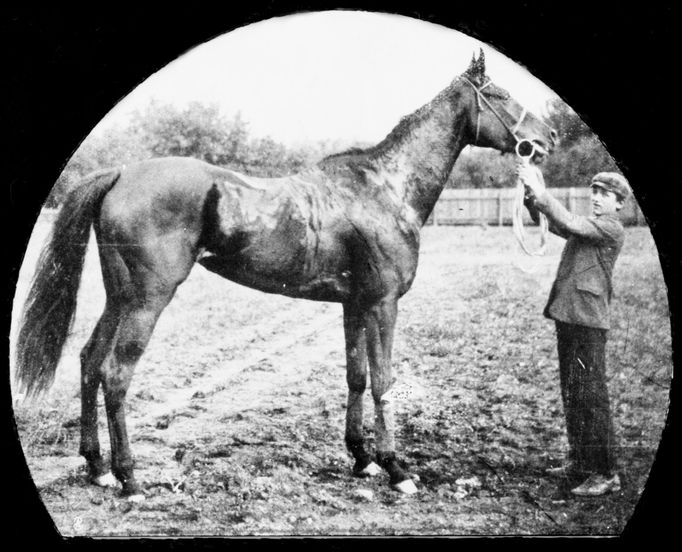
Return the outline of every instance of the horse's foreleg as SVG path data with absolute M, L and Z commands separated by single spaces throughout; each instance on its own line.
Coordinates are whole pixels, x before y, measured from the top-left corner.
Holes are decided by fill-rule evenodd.
M 345 439 L 347 447 L 355 459 L 353 470 L 354 474 L 361 477 L 375 475 L 381 470 L 372 460 L 370 454 L 365 450 L 363 431 L 363 398 L 367 381 L 367 355 L 364 314 L 353 305 L 344 304 L 344 330 L 346 350 L 348 397 L 346 417 L 346 426 Z
M 375 408 L 375 432 L 377 456 L 380 465 L 389 473 L 391 486 L 404 493 L 412 494 L 418 491 L 412 480 L 399 465 L 395 450 L 395 425 L 394 402 L 392 391 L 395 380 L 391 359 L 394 331 L 397 314 L 397 299 L 385 299 L 369 309 L 367 317 L 367 343 L 372 391 Z
M 100 319 L 88 342 L 81 352 L 81 440 L 79 452 L 86 459 L 89 479 L 97 485 L 104 486 L 114 485 L 115 481 L 101 455 L 97 423 L 97 395 L 100 383 L 100 369 L 110 350 L 118 321 L 118 314 L 115 308 L 108 302 L 105 310 Z

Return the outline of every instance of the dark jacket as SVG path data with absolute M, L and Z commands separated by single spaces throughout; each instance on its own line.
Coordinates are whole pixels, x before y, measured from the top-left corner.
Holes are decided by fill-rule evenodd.
M 545 191 L 535 197 L 530 198 L 525 202 L 533 218 L 537 220 L 537 211 L 543 212 L 547 217 L 550 231 L 567 239 L 547 304 L 544 310 L 544 315 L 553 320 L 590 327 L 605 329 L 610 328 L 609 315 L 609 306 L 612 295 L 612 273 L 615 262 L 624 242 L 624 227 L 615 215 L 592 216 L 588 217 L 573 214 L 568 211 L 549 192 Z

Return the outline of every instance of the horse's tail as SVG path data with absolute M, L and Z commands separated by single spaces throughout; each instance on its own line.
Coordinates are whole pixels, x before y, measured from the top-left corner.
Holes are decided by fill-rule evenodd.
M 47 242 L 40 255 L 24 308 L 16 344 L 16 380 L 20 388 L 28 395 L 36 395 L 46 390 L 52 383 L 61 352 L 74 320 L 78 291 L 92 222 L 98 214 L 103 197 L 113 186 L 120 176 L 120 169 L 107 169 L 90 174 L 68 195 L 57 217 Z

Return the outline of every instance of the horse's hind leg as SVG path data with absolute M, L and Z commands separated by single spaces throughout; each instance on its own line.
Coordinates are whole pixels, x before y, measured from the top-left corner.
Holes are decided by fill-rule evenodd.
M 92 482 L 101 486 L 115 485 L 115 481 L 109 472 L 109 468 L 104 463 L 100 450 L 97 422 L 97 396 L 100 383 L 100 368 L 110 350 L 118 321 L 118 313 L 116 307 L 108 301 L 104 311 L 88 342 L 81 352 L 81 435 L 80 454 L 86 459 L 89 477 Z
M 97 399 L 99 387 L 102 381 L 102 369 L 111 353 L 114 340 L 119 323 L 121 299 L 130 287 L 130 277 L 129 272 L 119 253 L 113 248 L 100 248 L 100 262 L 103 280 L 107 298 L 105 308 L 90 338 L 81 353 L 81 435 L 80 454 L 86 459 L 89 479 L 95 484 L 102 486 L 113 486 L 117 483 L 110 472 L 109 467 L 105 465 L 100 450 L 98 427 Z
M 125 418 L 125 397 L 132 379 L 134 370 L 148 343 L 155 325 L 161 313 L 173 296 L 176 286 L 163 286 L 158 283 L 136 290 L 134 299 L 123 307 L 112 353 L 102 369 L 102 380 L 112 453 L 112 473 L 122 483 L 123 495 L 135 498 L 142 498 L 142 491 L 134 476 L 134 463 L 129 444 Z
M 140 245 L 133 249 L 124 251 L 124 259 L 128 272 L 117 287 L 123 291 L 119 297 L 120 316 L 111 352 L 101 370 L 101 382 L 103 387 L 112 454 L 112 471 L 123 487 L 123 494 L 134 499 L 142 498 L 142 492 L 134 476 L 134 463 L 129 444 L 125 418 L 125 399 L 135 368 L 149 341 L 159 316 L 172 298 L 177 288 L 188 276 L 197 254 L 183 241 L 165 235 L 164 239 L 152 241 L 150 245 Z

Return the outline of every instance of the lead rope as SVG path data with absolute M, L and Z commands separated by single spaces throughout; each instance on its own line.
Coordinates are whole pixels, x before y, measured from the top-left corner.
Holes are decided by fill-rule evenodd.
M 545 253 L 548 230 L 548 222 L 546 217 L 543 213 L 539 213 L 540 240 L 540 244 L 538 248 L 533 251 L 527 244 L 526 236 L 523 223 L 523 216 L 525 192 L 525 187 L 521 179 L 517 179 L 512 216 L 513 230 L 517 240 L 523 251 L 530 256 L 541 256 Z M 516 153 L 519 159 L 517 162 L 529 166 L 530 160 L 535 152 L 533 144 L 526 140 L 521 140 L 516 147 Z M 529 143 L 531 147 L 530 154 L 524 155 L 521 151 L 521 147 Z
M 481 91 L 493 81 L 489 80 L 478 89 L 468 78 L 461 76 L 463 80 L 472 87 L 476 95 L 477 115 L 474 146 L 478 144 L 480 125 L 480 118 L 484 102 L 516 141 L 515 150 L 520 163 L 529 164 L 536 150 L 546 154 L 538 145 L 528 140 L 520 140 L 516 134 L 528 112 L 525 107 L 513 127 L 509 126 L 495 108 L 483 95 Z M 539 213 L 540 238 L 540 247 L 536 250 L 532 250 L 527 246 L 523 222 L 523 215 L 525 192 L 525 187 L 518 178 L 512 216 L 513 230 L 518 242 L 525 253 L 530 256 L 540 256 L 544 255 L 548 230 L 548 224 L 545 214 Z M 530 152 L 523 154 L 521 148 L 530 146 Z

